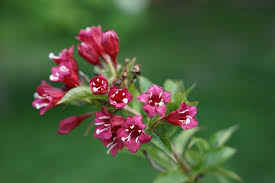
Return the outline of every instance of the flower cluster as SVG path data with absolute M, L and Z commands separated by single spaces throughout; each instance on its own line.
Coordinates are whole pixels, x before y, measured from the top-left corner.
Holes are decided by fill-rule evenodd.
M 187 105 L 186 101 L 180 101 L 182 102 L 178 109 L 167 114 L 167 106 L 171 101 L 171 93 L 156 84 L 152 84 L 148 89 L 142 93 L 137 89 L 132 92 L 141 94 L 133 96 L 130 92 L 130 86 L 134 89 L 136 79 L 140 73 L 140 66 L 135 64 L 131 66 L 128 60 L 125 67 L 124 67 L 117 62 L 117 55 L 119 51 L 118 35 L 112 30 L 101 32 L 101 26 L 92 26 L 85 29 L 81 30 L 76 39 L 80 41 L 78 47 L 78 54 L 88 62 L 98 68 L 99 72 L 94 75 L 90 80 L 87 75 L 79 71 L 77 63 L 74 57 L 74 46 L 68 49 L 63 49 L 57 57 L 51 52 L 48 57 L 58 65 L 51 69 L 50 81 L 57 82 L 61 82 L 65 85 L 61 88 L 54 88 L 44 80 L 38 88 L 34 96 L 33 107 L 39 110 L 41 115 L 53 107 L 61 104 L 64 96 L 78 95 L 75 102 L 87 102 L 92 105 L 98 104 L 102 111 L 92 112 L 78 116 L 71 116 L 63 120 L 59 124 L 58 133 L 63 135 L 70 132 L 78 126 L 86 119 L 95 113 L 94 124 L 95 127 L 93 136 L 101 141 L 107 148 L 107 152 L 115 156 L 117 152 L 124 147 L 131 153 L 136 153 L 142 144 L 150 142 L 152 138 L 151 134 L 160 122 L 182 127 L 182 129 L 190 129 L 196 127 L 198 123 L 195 118 L 197 112 L 197 108 L 191 105 Z M 143 108 L 144 114 L 130 106 L 134 98 L 136 102 L 144 103 Z M 83 95 L 83 93 L 77 93 L 78 88 L 86 89 L 88 87 L 88 95 Z

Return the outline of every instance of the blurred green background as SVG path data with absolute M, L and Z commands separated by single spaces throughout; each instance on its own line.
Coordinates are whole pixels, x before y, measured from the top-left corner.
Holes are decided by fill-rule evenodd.
M 31 105 L 35 89 L 42 80 L 48 80 L 51 67 L 55 65 L 48 57 L 49 52 L 58 53 L 62 49 L 78 44 L 74 38 L 83 27 L 101 24 L 104 29 L 115 29 L 120 38 L 120 53 L 118 57 L 121 62 L 126 57 L 131 58 L 135 56 L 142 67 L 143 74 L 160 85 L 165 78 L 184 79 L 187 86 L 197 81 L 197 87 L 191 97 L 200 102 L 198 117 L 200 125 L 204 127 L 200 135 L 205 137 L 217 130 L 236 124 L 240 124 L 240 129 L 228 144 L 238 149 L 238 154 L 226 165 L 241 175 L 246 183 L 273 183 L 275 179 L 274 115 L 275 89 L 275 5 L 271 0 L 255 1 L 222 0 L 218 1 L 200 0 L 186 1 L 164 0 L 29 0 L 0 0 L 0 113 L 1 118 L 0 138 L 1 142 L 0 161 L 0 183 L 24 182 L 29 183 L 104 183 L 110 182 L 127 183 L 152 182 L 157 173 L 146 160 L 133 156 L 121 154 L 114 158 L 105 153 L 106 149 L 96 138 L 82 136 L 88 121 L 70 134 L 63 136 L 57 135 L 57 125 L 60 120 L 70 115 L 80 114 L 90 109 L 71 107 L 58 107 L 51 110 L 42 117 Z M 81 69 L 92 76 L 92 67 L 83 60 L 77 57 Z M 202 182 L 215 183 L 212 177 L 208 177 Z

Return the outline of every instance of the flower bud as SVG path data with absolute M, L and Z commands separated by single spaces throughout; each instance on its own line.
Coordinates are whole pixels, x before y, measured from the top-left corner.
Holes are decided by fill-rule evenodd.
M 116 57 L 119 51 L 119 39 L 115 31 L 111 30 L 109 30 L 107 31 L 102 33 L 102 44 L 106 53 L 111 57 L 114 64 L 114 65 L 118 64 L 116 62 Z
M 66 134 L 70 132 L 75 128 L 80 125 L 80 123 L 91 115 L 90 113 L 87 114 L 79 116 L 71 116 L 65 119 L 60 121 L 58 130 L 58 134 L 62 135 Z

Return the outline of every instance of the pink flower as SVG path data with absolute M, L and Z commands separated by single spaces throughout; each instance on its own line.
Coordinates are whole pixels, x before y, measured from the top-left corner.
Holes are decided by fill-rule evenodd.
M 62 135 L 66 134 L 70 132 L 75 128 L 80 125 L 80 123 L 91 115 L 90 113 L 87 114 L 79 116 L 71 116 L 65 119 L 60 121 L 58 130 L 58 134 Z
M 111 57 L 114 64 L 115 65 L 117 64 L 116 57 L 119 51 L 119 39 L 115 31 L 111 30 L 109 30 L 102 33 L 102 44 L 106 53 Z
M 93 48 L 98 55 L 103 56 L 105 54 L 106 54 L 102 45 L 102 37 L 101 26 L 90 26 L 92 27 L 88 27 L 85 29 L 80 30 L 80 32 L 76 39 L 83 42 L 88 46 L 91 48 Z
M 54 88 L 49 84 L 45 81 L 42 81 L 41 85 L 38 87 L 36 91 L 38 91 L 34 94 L 34 98 L 35 98 L 32 104 L 34 108 L 40 110 L 40 114 L 42 115 L 51 108 L 57 104 L 57 103 L 65 94 L 62 90 L 55 88 Z
M 198 123 L 194 117 L 196 115 L 197 111 L 197 107 L 195 106 L 189 106 L 182 102 L 182 103 L 178 109 L 177 110 L 170 113 L 169 114 L 167 118 L 168 122 L 174 125 L 180 126 L 184 129 L 190 129 L 195 127 L 199 124 Z
M 120 151 L 124 146 L 124 144 L 122 140 L 116 137 L 116 134 L 117 130 L 121 127 L 119 126 L 115 126 L 113 127 L 112 128 L 112 134 L 111 138 L 107 139 L 101 139 L 101 142 L 108 148 L 107 153 L 108 155 L 111 151 L 112 156 L 115 156 L 119 149 Z
M 166 111 L 166 107 L 165 104 L 167 104 L 170 100 L 170 96 L 171 96 L 170 92 L 164 91 L 163 88 L 156 85 L 153 85 L 153 86 L 149 88 L 147 92 L 143 93 L 139 96 L 138 95 L 138 100 L 146 104 L 143 107 L 144 110 L 150 118 L 154 117 L 157 113 L 162 116 L 165 116 Z
M 104 94 L 108 92 L 108 82 L 106 78 L 102 75 L 98 75 L 100 76 L 96 76 L 91 79 L 90 84 L 90 88 L 94 95 L 98 95 L 99 93 L 99 95 Z
M 132 99 L 132 95 L 126 88 L 120 89 L 117 87 L 112 87 L 109 92 L 108 95 L 110 102 L 110 104 L 115 106 L 117 108 L 121 108 L 128 104 Z
M 82 43 L 78 45 L 78 52 L 81 57 L 82 57 L 91 64 L 100 66 L 101 68 L 102 66 L 102 65 L 98 54 L 92 46 L 84 42 L 82 42 Z
M 73 55 L 73 51 L 74 47 L 73 46 L 69 49 L 63 49 L 61 53 L 57 56 L 56 56 L 52 53 L 49 54 L 49 58 L 56 62 L 56 63 L 58 66 L 52 68 L 52 75 L 50 75 L 50 79 L 51 81 L 55 81 L 64 82 L 67 86 L 72 87 L 74 87 L 79 86 L 78 67 Z
M 96 127 L 94 134 L 94 137 L 102 139 L 110 139 L 112 136 L 112 128 L 115 126 L 120 126 L 123 122 L 124 124 L 125 119 L 121 116 L 112 115 L 110 112 L 108 112 L 104 106 L 102 106 L 102 110 L 99 112 L 95 112 L 95 116 L 96 116 L 94 120 Z
M 140 147 L 141 144 L 144 144 L 150 141 L 151 141 L 152 137 L 148 135 L 144 132 L 144 130 L 146 127 L 146 125 L 142 122 L 143 118 L 142 116 L 135 116 L 133 117 L 129 116 L 124 124 L 122 124 L 122 128 L 118 129 L 117 134 L 117 138 L 121 139 L 124 143 L 125 147 L 132 153 L 136 153 Z

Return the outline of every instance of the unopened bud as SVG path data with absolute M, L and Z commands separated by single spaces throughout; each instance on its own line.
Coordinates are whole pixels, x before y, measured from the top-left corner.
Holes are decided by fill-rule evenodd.
M 138 75 L 141 73 L 141 67 L 138 63 L 136 66 L 135 64 L 132 70 L 132 72 Z
M 113 85 L 115 86 L 119 86 L 121 84 L 121 80 L 118 80 L 114 82 Z

